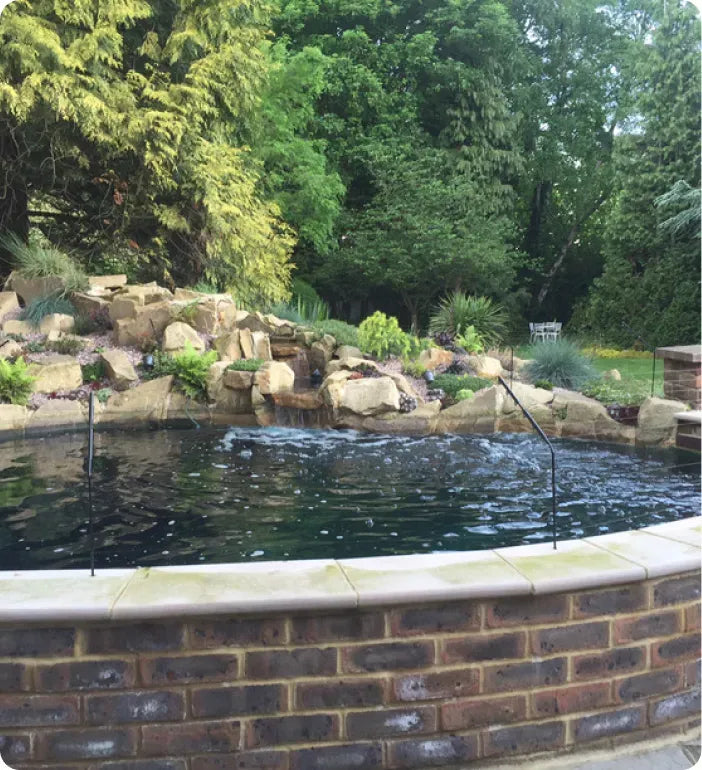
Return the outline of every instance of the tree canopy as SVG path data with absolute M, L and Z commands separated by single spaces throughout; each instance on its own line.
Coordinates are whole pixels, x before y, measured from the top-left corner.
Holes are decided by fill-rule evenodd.
M 454 288 L 491 297 L 509 307 L 513 322 L 559 318 L 573 331 L 614 344 L 630 344 L 637 335 L 656 345 L 699 340 L 699 230 L 693 213 L 699 199 L 699 21 L 693 8 L 677 0 L 597 0 L 297 0 L 226 2 L 222 0 L 74 0 L 15 0 L 0 16 L 0 229 L 27 238 L 31 228 L 80 258 L 89 269 L 127 271 L 131 276 L 181 284 L 203 281 L 232 289 L 242 302 L 263 307 L 286 297 L 293 274 L 307 280 L 342 313 L 353 299 L 367 312 L 379 306 L 419 330 L 436 300 Z M 0 254 L 2 272 L 12 268 L 7 255 Z

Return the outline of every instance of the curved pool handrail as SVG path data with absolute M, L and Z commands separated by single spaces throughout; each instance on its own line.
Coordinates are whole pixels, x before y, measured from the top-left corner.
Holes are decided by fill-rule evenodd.
M 557 505 L 556 492 L 556 462 L 555 451 L 550 441 L 536 421 L 526 408 L 522 404 L 512 390 L 507 384 L 502 377 L 498 375 L 498 382 L 502 385 L 536 431 L 537 433 L 547 445 L 551 454 L 551 476 L 552 498 L 552 531 L 553 545 L 554 551 L 557 547 L 556 512 Z

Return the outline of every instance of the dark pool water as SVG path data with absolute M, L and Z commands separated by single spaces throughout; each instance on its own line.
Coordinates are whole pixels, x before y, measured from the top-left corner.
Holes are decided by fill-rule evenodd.
M 239 428 L 227 430 L 170 430 L 96 434 L 92 538 L 90 533 L 85 475 L 86 436 L 74 435 L 0 443 L 0 569 L 76 568 L 88 566 L 92 541 L 97 567 L 365 556 L 487 548 L 537 542 L 550 539 L 550 455 L 536 437 L 525 435 L 401 437 L 361 434 L 350 431 Z M 555 442 L 558 459 L 558 537 L 574 538 L 633 528 L 698 514 L 700 503 L 699 459 L 694 455 L 674 451 L 648 452 L 609 445 L 562 440 Z

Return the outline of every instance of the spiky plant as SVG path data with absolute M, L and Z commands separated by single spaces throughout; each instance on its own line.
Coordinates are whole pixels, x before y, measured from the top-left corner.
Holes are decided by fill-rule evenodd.
M 429 332 L 433 335 L 448 333 L 455 337 L 466 331 L 471 325 L 486 347 L 494 346 L 500 343 L 507 329 L 507 316 L 504 308 L 487 297 L 481 296 L 471 296 L 457 290 L 440 301 L 430 319 L 429 326 Z
M 57 294 L 52 294 L 46 296 L 38 297 L 33 300 L 23 309 L 20 316 L 22 320 L 29 321 L 33 326 L 38 327 L 41 321 L 45 316 L 56 313 L 75 316 L 77 310 L 72 303 L 64 296 Z
M 63 295 L 85 290 L 89 284 L 87 275 L 83 270 L 70 256 L 53 245 L 34 239 L 26 243 L 14 233 L 10 233 L 0 238 L 0 244 L 13 256 L 16 270 L 26 279 L 56 277 L 62 279 L 63 289 L 59 292 Z
M 589 381 L 593 380 L 597 375 L 589 360 L 583 355 L 577 345 L 566 339 L 561 339 L 554 341 L 536 343 L 532 349 L 532 360 L 525 368 L 525 374 L 532 383 L 542 380 L 547 380 L 554 386 L 570 389 L 580 389 Z

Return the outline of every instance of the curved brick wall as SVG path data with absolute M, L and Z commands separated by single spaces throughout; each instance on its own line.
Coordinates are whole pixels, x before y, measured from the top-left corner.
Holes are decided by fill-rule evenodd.
M 686 573 L 620 585 L 564 593 L 306 612 L 149 619 L 138 622 L 0 623 L 0 755 L 15 768 L 130 770 L 328 770 L 465 766 L 476 760 L 648 738 L 662 731 L 681 731 L 699 723 L 700 573 Z

